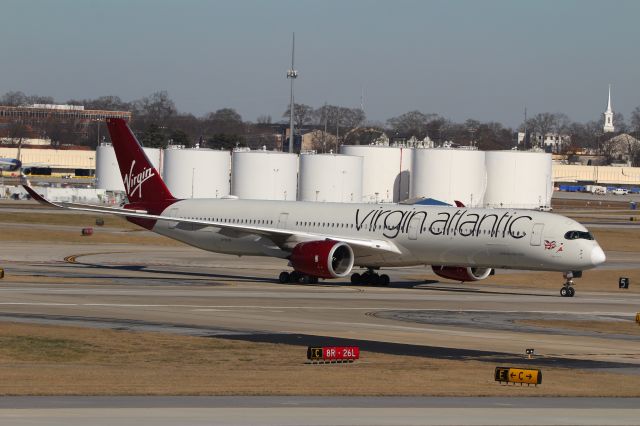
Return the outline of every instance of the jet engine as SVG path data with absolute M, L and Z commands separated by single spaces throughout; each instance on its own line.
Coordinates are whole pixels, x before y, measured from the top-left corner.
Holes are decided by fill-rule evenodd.
M 312 276 L 323 278 L 338 278 L 347 276 L 351 271 L 354 264 L 354 255 L 350 246 L 343 242 L 328 240 L 298 243 L 294 248 L 289 258 L 292 266 L 297 271 Z
M 432 266 L 432 269 L 435 274 L 441 277 L 458 281 L 475 281 L 482 280 L 493 274 L 493 269 L 489 268 L 462 267 L 440 266 Z

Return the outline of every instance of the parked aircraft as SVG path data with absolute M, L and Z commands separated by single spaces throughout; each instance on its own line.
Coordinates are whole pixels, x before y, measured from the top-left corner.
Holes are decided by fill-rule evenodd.
M 19 171 L 22 166 L 22 165 L 21 161 L 17 159 L 7 158 L 0 158 L 0 171 L 4 172 L 5 171 L 13 172 L 14 171 Z
M 489 277 L 496 268 L 563 272 L 566 279 L 561 289 L 561 296 L 574 296 L 572 276 L 580 276 L 583 270 L 593 268 L 605 262 L 605 254 L 588 230 L 576 221 L 556 214 L 536 211 L 508 209 L 487 209 L 421 205 L 355 204 L 226 199 L 176 199 L 170 192 L 123 119 L 108 119 L 107 123 L 129 202 L 121 208 L 109 208 L 78 204 L 48 202 L 29 186 L 24 186 L 35 200 L 60 208 L 125 216 L 130 221 L 152 231 L 205 250 L 242 256 L 271 256 L 289 260 L 292 271 L 283 271 L 279 277 L 280 282 L 298 282 L 313 283 L 320 279 L 350 277 L 353 283 L 389 284 L 389 275 L 377 273 L 380 268 L 422 265 L 431 265 L 434 272 L 441 277 L 462 281 L 476 281 Z M 366 268 L 365 273 L 353 272 L 354 267 Z

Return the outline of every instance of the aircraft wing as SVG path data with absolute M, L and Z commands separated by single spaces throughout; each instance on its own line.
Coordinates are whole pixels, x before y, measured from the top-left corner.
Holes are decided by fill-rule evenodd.
M 250 234 L 266 236 L 282 249 L 289 251 L 297 244 L 301 242 L 323 240 L 328 239 L 345 242 L 351 246 L 356 258 L 386 255 L 402 255 L 402 251 L 393 243 L 388 241 L 371 239 L 348 238 L 326 234 L 313 233 L 282 229 L 270 227 L 235 224 L 204 220 L 180 218 L 168 216 L 149 214 L 145 211 L 122 208 L 94 206 L 85 204 L 67 203 L 55 203 L 48 200 L 39 194 L 30 185 L 22 185 L 34 200 L 51 207 L 79 211 L 117 215 L 127 217 L 171 222 L 181 224 L 195 225 L 201 227 L 212 227 L 219 228 L 228 233 L 237 236 Z

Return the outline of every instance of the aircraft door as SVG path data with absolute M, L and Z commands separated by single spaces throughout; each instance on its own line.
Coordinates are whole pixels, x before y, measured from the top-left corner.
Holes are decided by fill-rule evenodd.
M 532 232 L 530 243 L 533 246 L 539 246 L 541 245 L 543 229 L 545 224 L 537 223 L 533 225 Z
M 408 234 L 409 240 L 417 240 L 417 236 L 420 229 L 421 223 L 423 219 L 424 219 L 422 215 L 415 215 L 410 221 L 408 227 Z
M 281 213 L 278 220 L 277 227 L 282 229 L 286 229 L 286 225 L 289 213 Z

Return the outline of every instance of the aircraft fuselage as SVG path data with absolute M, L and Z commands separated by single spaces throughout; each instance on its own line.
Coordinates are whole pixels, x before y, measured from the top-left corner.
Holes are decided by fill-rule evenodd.
M 272 227 L 317 235 L 315 239 L 330 239 L 341 240 L 351 238 L 379 240 L 392 242 L 400 252 L 356 256 L 354 265 L 372 267 L 427 265 L 448 265 L 513 269 L 571 271 L 593 268 L 605 259 L 601 248 L 584 227 L 574 220 L 555 214 L 528 210 L 456 208 L 452 207 L 384 204 L 353 204 L 273 201 L 190 199 L 176 202 L 163 211 L 162 216 L 253 226 Z M 214 226 L 194 225 L 174 222 L 158 221 L 152 229 L 158 233 L 206 250 L 228 254 L 287 257 L 289 252 L 280 248 L 269 238 L 253 234 L 223 230 Z M 584 237 L 567 239 L 567 232 L 575 231 Z M 294 246 L 299 240 L 290 242 Z

